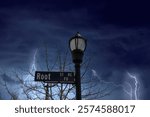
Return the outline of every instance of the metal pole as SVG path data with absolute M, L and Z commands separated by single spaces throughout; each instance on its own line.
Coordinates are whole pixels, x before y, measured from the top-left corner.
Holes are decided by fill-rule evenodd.
M 49 100 L 49 86 L 47 82 L 47 85 L 45 86 L 46 90 L 45 88 L 46 91 L 45 100 Z
M 76 86 L 76 100 L 81 100 L 81 84 L 80 71 L 80 64 L 79 63 L 75 63 L 75 72 Z

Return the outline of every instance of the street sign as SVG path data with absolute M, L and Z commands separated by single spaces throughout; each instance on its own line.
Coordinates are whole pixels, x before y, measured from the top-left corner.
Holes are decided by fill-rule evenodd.
M 74 72 L 54 72 L 40 71 L 36 71 L 35 74 L 35 81 L 42 81 L 48 83 L 62 83 L 71 84 L 75 83 L 75 76 Z

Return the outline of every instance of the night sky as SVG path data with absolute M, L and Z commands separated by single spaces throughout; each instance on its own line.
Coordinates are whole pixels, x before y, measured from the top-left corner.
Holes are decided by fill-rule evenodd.
M 76 32 L 80 32 L 83 37 L 87 39 L 87 48 L 84 56 L 92 58 L 90 67 L 92 75 L 92 70 L 95 72 L 94 77 L 98 77 L 107 82 L 113 82 L 118 85 L 130 80 L 132 80 L 131 85 L 135 87 L 134 79 L 127 78 L 128 77 L 128 72 L 136 76 L 139 82 L 138 99 L 150 99 L 150 29 L 150 3 L 145 0 L 5 0 L 0 2 L 0 80 L 6 81 L 13 86 L 16 82 L 12 76 L 10 71 L 19 71 L 22 69 L 28 69 L 30 68 L 34 53 L 36 49 L 41 49 L 46 44 L 48 48 L 50 57 L 55 59 L 57 49 L 65 52 L 68 48 L 68 42 L 70 38 L 76 34 Z M 110 95 L 102 99 L 131 99 L 122 97 L 126 94 L 120 94 L 121 90 L 118 89 Z M 1 85 L 0 93 L 1 97 L 5 98 L 2 87 Z

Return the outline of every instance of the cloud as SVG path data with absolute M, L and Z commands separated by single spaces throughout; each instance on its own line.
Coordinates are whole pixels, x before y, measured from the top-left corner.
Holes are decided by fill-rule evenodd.
M 122 82 L 122 78 L 124 74 L 124 71 L 129 70 L 136 69 L 142 73 L 149 68 L 150 64 L 150 57 L 149 53 L 150 49 L 150 40 L 149 42 L 150 35 L 149 24 L 147 16 L 149 10 L 146 10 L 147 6 L 143 9 L 136 9 L 140 7 L 137 7 L 146 4 L 144 3 L 140 4 L 136 1 L 134 10 L 134 2 L 129 1 L 121 3 L 118 0 L 113 2 L 109 1 L 102 1 L 100 2 L 95 0 L 91 2 L 87 1 L 70 1 L 64 2 L 63 1 L 61 5 L 59 0 L 45 2 L 41 1 L 37 1 L 31 0 L 29 5 L 27 1 L 20 2 L 17 0 L 17 2 L 12 1 L 8 2 L 2 2 L 0 10 L 0 63 L 1 67 L 10 68 L 10 67 L 15 68 L 19 70 L 19 66 L 28 68 L 32 58 L 33 51 L 38 48 L 41 48 L 45 46 L 45 43 L 48 47 L 51 59 L 55 57 L 57 48 L 63 51 L 68 49 L 68 40 L 78 31 L 88 40 L 87 49 L 85 52 L 85 56 L 92 57 L 92 62 L 91 67 L 97 71 L 108 81 L 116 80 Z M 147 78 L 149 76 L 147 71 L 147 74 L 143 75 L 143 79 L 146 86 L 149 81 Z M 43 56 L 39 59 L 43 61 Z M 139 10 L 143 11 L 139 14 Z M 40 61 L 40 65 L 44 64 Z M 132 4 L 127 4 L 130 2 Z M 122 4 L 125 3 L 125 6 Z M 43 52 L 42 50 L 39 52 Z

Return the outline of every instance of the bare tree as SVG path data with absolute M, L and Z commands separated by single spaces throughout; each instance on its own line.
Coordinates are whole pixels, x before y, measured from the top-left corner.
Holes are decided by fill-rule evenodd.
M 55 99 L 62 100 L 69 100 L 76 99 L 75 96 L 75 84 L 70 84 L 52 83 L 36 82 L 34 81 L 34 77 L 35 71 L 33 70 L 32 69 L 27 72 L 28 74 L 25 79 L 22 75 L 23 74 L 20 75 L 16 72 L 14 72 L 16 78 L 19 83 L 20 88 L 19 93 L 17 91 L 13 92 L 8 88 L 7 82 L 3 85 L 5 88 L 8 94 L 9 96 L 10 94 L 10 99 L 20 99 L 39 100 L 45 100 L 43 99 L 50 100 L 57 100 Z M 105 84 L 98 79 L 92 79 L 92 74 L 90 77 L 88 74 L 90 71 L 90 64 L 91 58 L 85 58 L 85 62 L 81 65 L 82 67 L 82 72 L 81 70 L 82 76 L 81 74 L 82 92 L 82 98 L 85 99 L 101 99 L 101 98 L 111 94 L 111 93 L 114 89 L 114 88 Z M 59 50 L 57 53 L 57 55 L 53 63 L 50 61 L 49 60 L 50 56 L 48 54 L 48 49 L 49 48 L 45 47 L 45 67 L 47 71 L 51 71 L 56 70 L 61 72 L 68 71 L 74 71 L 74 66 L 72 63 L 71 58 L 69 58 L 68 54 L 70 53 L 67 51 L 63 54 L 61 54 Z M 35 53 L 33 61 L 32 65 L 33 64 L 38 64 L 38 58 Z

